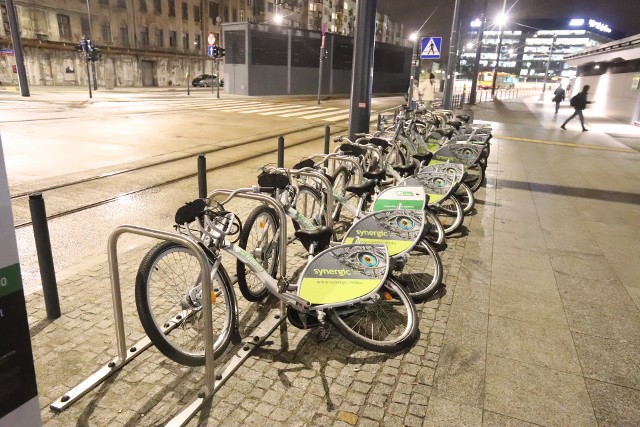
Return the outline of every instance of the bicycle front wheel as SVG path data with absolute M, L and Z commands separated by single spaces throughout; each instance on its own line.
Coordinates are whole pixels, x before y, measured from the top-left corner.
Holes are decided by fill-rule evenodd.
M 464 214 L 462 206 L 456 196 L 450 194 L 450 196 L 434 205 L 433 204 L 434 211 L 438 217 L 444 228 L 445 235 L 449 235 L 456 231 L 462 224 L 464 219 Z
M 426 240 L 421 240 L 410 252 L 407 260 L 401 272 L 394 275 L 402 285 L 414 302 L 421 302 L 423 301 L 440 289 L 442 283 L 443 269 L 442 263 L 438 254 Z
M 236 301 L 230 281 L 222 265 L 218 269 L 212 277 L 212 292 L 210 296 L 202 296 L 201 270 L 199 262 L 192 251 L 179 244 L 172 242 L 161 242 L 150 250 L 141 262 L 136 278 L 135 292 L 136 306 L 143 328 L 153 344 L 167 357 L 180 364 L 190 366 L 199 366 L 205 364 L 204 323 L 203 303 L 212 304 L 212 322 L 214 338 L 214 353 L 216 357 L 221 355 L 229 343 L 236 327 L 235 323 Z
M 279 220 L 274 209 L 264 205 L 260 205 L 251 212 L 243 225 L 238 244 L 243 249 L 250 253 L 271 276 L 275 278 L 279 253 L 278 249 L 279 241 Z M 238 287 L 245 299 L 252 302 L 262 301 L 268 294 L 268 290 L 260 279 L 242 262 L 238 260 L 236 264 L 236 268 Z
M 464 215 L 469 214 L 473 210 L 475 203 L 475 197 L 473 192 L 469 186 L 463 182 L 461 182 L 458 189 L 455 194 L 458 199 L 462 205 Z
M 389 277 L 383 286 L 378 292 L 377 298 L 352 305 L 328 310 L 328 319 L 346 339 L 363 348 L 382 353 L 393 353 L 409 347 L 416 341 L 419 336 L 418 320 L 416 308 L 413 302 L 406 292 L 398 282 Z

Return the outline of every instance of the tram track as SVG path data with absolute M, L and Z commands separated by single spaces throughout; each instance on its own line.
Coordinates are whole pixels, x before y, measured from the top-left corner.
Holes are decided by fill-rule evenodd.
M 59 218 L 118 201 L 136 194 L 164 187 L 197 176 L 195 157 L 199 154 L 207 155 L 207 161 L 214 163 L 207 168 L 207 173 L 242 163 L 259 157 L 277 152 L 276 138 L 281 135 L 285 136 L 285 149 L 318 142 L 323 136 L 326 123 L 318 123 L 279 133 L 271 134 L 248 140 L 243 140 L 234 145 L 221 146 L 160 161 L 84 178 L 73 181 L 43 187 L 11 195 L 16 230 L 31 226 L 31 222 L 28 203 L 29 194 L 36 192 L 45 193 L 47 201 L 47 220 Z M 347 130 L 347 126 L 331 123 L 331 136 L 343 133 Z M 166 176 L 166 179 L 158 181 L 156 176 Z M 195 171 L 185 174 L 184 169 Z

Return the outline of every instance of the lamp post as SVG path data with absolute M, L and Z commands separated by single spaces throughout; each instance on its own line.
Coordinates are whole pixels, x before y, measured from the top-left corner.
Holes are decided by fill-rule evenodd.
M 90 1 L 86 0 L 87 12 L 88 22 L 88 26 L 89 34 L 87 35 L 87 39 L 93 40 L 92 30 L 91 15 Z M 97 77 L 95 61 L 91 61 L 91 65 L 93 78 L 93 82 L 94 90 L 97 90 Z
M 472 75 L 471 92 L 470 93 L 469 104 L 475 104 L 476 102 L 477 82 L 480 69 L 480 64 L 482 48 L 482 43 L 484 30 L 486 22 L 486 12 L 488 4 L 488 0 L 485 0 L 484 6 L 482 14 L 480 18 L 480 25 L 478 31 L 478 37 L 475 60 L 474 67 Z
M 491 93 L 492 99 L 495 95 L 495 92 L 497 80 L 497 76 L 502 45 L 503 37 L 503 26 L 506 22 L 506 16 L 507 15 L 503 14 L 499 16 L 497 21 L 499 25 L 499 38 L 497 50 L 497 55 L 495 64 L 493 72 L 493 77 Z
M 544 98 L 545 93 L 546 89 L 548 76 L 549 72 L 550 64 L 551 59 L 557 37 L 558 36 L 554 34 L 548 56 L 546 67 L 542 92 L 540 96 L 540 100 L 543 100 Z
M 416 108 L 412 99 L 414 82 L 415 82 L 416 64 L 418 60 L 417 49 L 417 42 L 419 38 L 418 32 L 415 32 L 410 35 L 409 39 L 413 42 L 411 59 L 412 61 L 411 65 L 411 69 L 410 82 L 408 90 L 408 99 L 407 97 L 408 104 L 411 109 Z

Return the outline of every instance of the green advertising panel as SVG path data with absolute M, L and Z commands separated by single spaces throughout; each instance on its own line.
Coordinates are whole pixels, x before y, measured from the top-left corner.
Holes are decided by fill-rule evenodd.
M 424 210 L 426 203 L 426 197 L 424 189 L 420 186 L 398 186 L 383 190 L 376 198 L 372 206 L 372 212 L 387 210 L 399 209 L 414 210 Z

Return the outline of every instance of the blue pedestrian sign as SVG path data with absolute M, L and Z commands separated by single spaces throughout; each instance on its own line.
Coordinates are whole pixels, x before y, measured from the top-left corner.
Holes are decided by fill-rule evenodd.
M 422 39 L 421 50 L 420 59 L 439 59 L 441 55 L 442 37 L 426 37 Z
M 209 57 L 213 57 L 214 55 L 214 46 L 210 45 L 209 44 L 207 52 Z

